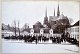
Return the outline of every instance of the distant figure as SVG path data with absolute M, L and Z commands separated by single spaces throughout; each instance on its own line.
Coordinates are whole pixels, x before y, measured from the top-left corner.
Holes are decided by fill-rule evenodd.
M 65 33 L 63 32 L 61 36 L 62 39 L 66 38 L 65 37 Z
M 68 36 L 70 36 L 68 32 L 66 32 L 65 35 L 65 40 L 67 41 L 70 37 Z
M 36 45 L 37 43 L 37 35 L 35 40 L 36 40 L 35 43 L 36 41 Z

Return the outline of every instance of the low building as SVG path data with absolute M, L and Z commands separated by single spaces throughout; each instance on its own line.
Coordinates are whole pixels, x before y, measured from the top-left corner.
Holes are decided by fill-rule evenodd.
M 14 35 L 14 32 L 13 32 L 9 30 L 2 30 L 2 36 L 6 37 Z
M 71 27 L 67 28 L 67 32 L 70 34 L 70 38 L 78 39 L 76 40 L 79 41 L 79 21 L 77 22 L 73 25 Z
M 22 35 L 26 35 L 35 36 L 41 36 L 52 37 L 50 36 L 55 37 L 61 37 L 61 34 L 58 34 L 57 32 L 57 34 L 53 32 L 53 29 L 47 28 L 30 28 L 32 29 L 27 29 L 22 31 Z
M 38 20 L 33 26 L 33 28 L 43 28 L 43 26 Z
M 30 33 L 31 28 L 26 28 L 28 29 L 25 29 L 21 31 L 21 35 L 25 36 L 23 35 L 29 35 Z

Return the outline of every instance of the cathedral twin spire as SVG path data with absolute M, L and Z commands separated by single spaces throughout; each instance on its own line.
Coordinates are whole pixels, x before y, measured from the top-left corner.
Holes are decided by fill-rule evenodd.
M 58 3 L 57 13 L 57 17 L 61 16 L 60 15 L 59 5 Z M 47 9 L 46 7 L 45 16 L 46 18 L 47 16 Z M 54 17 L 55 15 L 55 8 L 54 10 Z
M 47 8 L 46 8 L 44 20 L 44 23 L 42 23 L 48 25 L 48 21 L 47 12 Z M 58 3 L 57 15 L 58 18 L 60 16 L 59 5 Z M 54 10 L 54 17 L 55 15 L 55 8 Z

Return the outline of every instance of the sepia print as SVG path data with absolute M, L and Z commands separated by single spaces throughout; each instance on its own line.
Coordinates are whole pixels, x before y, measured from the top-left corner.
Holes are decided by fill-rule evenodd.
M 7 1 L 3 1 L 5 2 L 2 2 L 2 31 L 1 40 L 2 38 L 2 53 L 79 53 L 79 24 L 79 4 L 78 2 L 70 1 L 15 1 L 11 2 Z

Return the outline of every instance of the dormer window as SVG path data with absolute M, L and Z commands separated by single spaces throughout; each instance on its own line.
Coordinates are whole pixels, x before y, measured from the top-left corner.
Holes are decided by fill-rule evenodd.
M 42 33 L 44 32 L 42 28 L 40 31 L 40 34 L 44 34 Z
M 32 35 L 34 33 L 34 29 L 31 29 L 30 33 L 31 32 Z
M 50 29 L 49 33 L 50 31 L 50 34 L 53 34 L 53 29 Z

